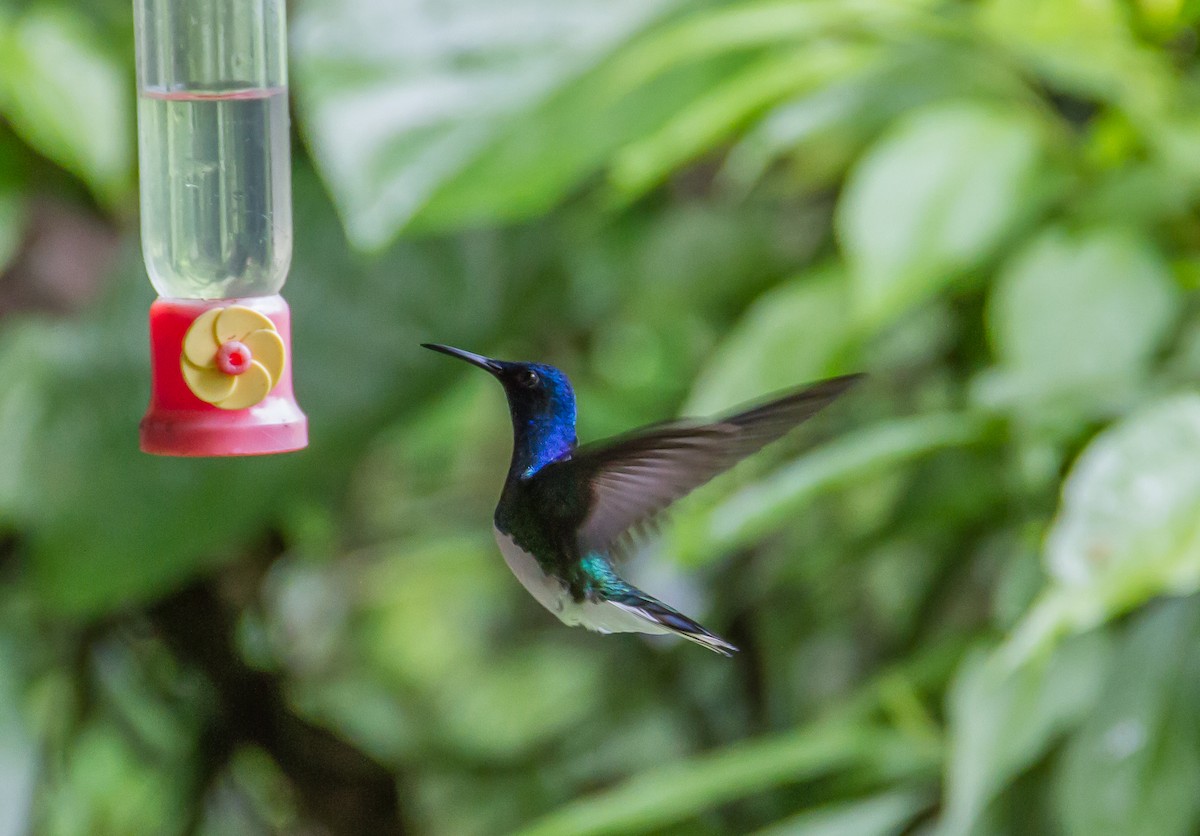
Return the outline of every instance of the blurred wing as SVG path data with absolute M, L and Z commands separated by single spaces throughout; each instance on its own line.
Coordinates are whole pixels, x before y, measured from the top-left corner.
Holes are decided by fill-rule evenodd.
M 609 551 L 623 535 L 650 521 L 658 512 L 766 445 L 778 439 L 839 396 L 864 375 L 850 375 L 829 380 L 708 424 L 683 422 L 667 423 L 632 435 L 579 448 L 571 458 L 548 466 L 543 471 L 548 480 L 563 478 L 575 484 L 584 479 L 592 488 L 592 506 L 580 529 L 580 548 L 584 550 Z

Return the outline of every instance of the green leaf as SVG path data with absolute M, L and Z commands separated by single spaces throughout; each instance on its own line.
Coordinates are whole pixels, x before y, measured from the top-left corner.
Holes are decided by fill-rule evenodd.
M 662 128 L 622 149 L 613 162 L 611 181 L 625 199 L 639 195 L 666 179 L 672 172 L 724 141 L 765 109 L 802 90 L 817 88 L 862 66 L 873 51 L 858 44 L 847 45 L 834 43 L 807 48 L 797 53 L 763 58 L 718 84 L 670 119 Z
M 72 741 L 69 752 L 53 781 L 48 781 L 39 799 L 40 831 L 51 834 L 90 833 L 128 833 L 171 832 L 171 817 L 183 804 L 185 781 L 179 772 L 161 764 L 156 764 L 126 736 L 117 723 L 94 722 L 78 732 Z
M 693 15 L 649 37 L 621 57 L 616 68 L 617 77 L 627 86 L 635 86 L 678 65 L 724 54 L 787 45 L 850 32 L 887 34 L 899 28 L 916 25 L 923 10 L 936 4 L 936 0 L 812 0 L 800 3 L 789 0 L 765 0 L 761 2 L 744 2 Z
M 370 625 L 368 651 L 376 658 L 375 669 L 387 674 L 394 686 L 429 691 L 458 673 L 477 670 L 487 662 L 490 637 L 503 610 L 509 578 L 504 567 L 496 561 L 492 539 L 455 536 L 424 543 L 409 538 L 366 576 L 366 587 L 371 590 L 362 618 Z
M 1058 795 L 1060 815 L 1066 836 L 1182 836 L 1193 833 L 1200 810 L 1200 756 L 1194 742 L 1200 734 L 1200 654 L 1195 639 L 1200 633 L 1200 602 L 1193 598 L 1164 603 L 1139 615 L 1122 640 L 1114 660 L 1111 676 L 1095 709 L 1067 747 L 1059 773 Z
M 868 324 L 877 324 L 892 319 L 946 285 L 962 272 L 980 264 L 1029 213 L 1039 194 L 1034 181 L 1039 168 L 1040 141 L 1036 125 L 1019 113 L 981 105 L 963 103 L 925 108 L 906 118 L 873 146 L 850 174 L 837 210 L 836 228 L 854 280 L 857 309 Z
M 692 415 L 712 415 L 727 411 L 737 405 L 804 382 L 850 371 L 844 364 L 843 355 L 854 339 L 847 326 L 849 302 L 848 285 L 841 271 L 835 268 L 819 270 L 775 287 L 756 300 L 708 360 L 682 413 Z
M 653 769 L 611 790 L 574 802 L 520 832 L 524 836 L 593 836 L 647 832 L 689 819 L 704 810 L 775 786 L 812 780 L 864 762 L 885 764 L 900 774 L 922 774 L 931 764 L 930 758 L 937 750 L 926 751 L 907 738 L 860 721 L 830 720 L 769 738 L 731 746 L 711 754 Z
M 1184 589 L 1200 580 L 1200 554 L 1193 549 L 1200 529 L 1200 396 L 1188 394 L 1161 401 L 1099 435 L 1080 457 L 1064 485 L 1061 510 L 1047 538 L 1046 561 L 1051 575 L 1060 585 L 1078 586 L 1096 583 L 1115 571 L 1168 571 Z
M 932 799 L 930 792 L 918 790 L 896 790 L 852 801 L 812 809 L 758 832 L 755 836 L 899 836 L 918 813 L 929 805 Z
M 1095 396 L 1140 383 L 1148 364 L 1177 316 L 1178 295 L 1166 264 L 1146 241 L 1122 230 L 1099 229 L 1075 235 L 1056 229 L 1046 232 L 1010 261 L 998 278 L 989 301 L 988 318 L 990 338 L 1001 367 L 1009 397 L 1027 406 L 1031 399 L 1053 395 Z
M 1014 665 L 1046 648 L 1063 635 L 1091 628 L 1163 594 L 1189 594 L 1200 589 L 1200 396 L 1188 394 L 1162 400 L 1101 433 L 1084 449 L 1063 486 L 1061 507 L 1046 540 L 1045 561 L 1053 582 L 1010 638 L 1006 652 Z
M 443 739 L 463 752 L 481 759 L 516 757 L 561 736 L 566 736 L 593 717 L 602 705 L 602 669 L 577 651 L 565 645 L 537 644 L 518 648 L 509 653 L 493 653 L 485 663 L 463 671 L 460 677 L 435 696 L 435 710 Z
M 898 44 L 885 39 L 877 44 L 858 44 L 861 67 L 855 71 L 848 70 L 828 84 L 816 88 L 778 106 L 746 128 L 745 134 L 731 149 L 721 173 L 724 182 L 745 191 L 769 173 L 776 184 L 780 168 L 773 164 L 788 159 L 787 175 L 806 190 L 834 187 L 863 148 L 899 117 L 936 103 L 964 100 L 1020 100 L 1028 96 L 1024 81 L 1007 67 L 990 60 L 978 50 L 950 40 Z
M 377 250 L 490 152 L 511 131 L 522 132 L 522 121 L 675 4 L 679 0 L 572 0 L 524 0 L 499 6 L 480 0 L 465 0 L 435 8 L 417 0 L 381 5 L 371 0 L 316 0 L 298 12 L 292 29 L 298 102 L 310 148 L 336 201 L 350 237 L 360 247 Z M 531 188 L 522 180 L 536 174 L 527 150 L 520 170 L 507 180 L 520 192 Z M 586 115 L 587 108 L 576 102 L 570 112 Z M 521 149 L 507 145 L 509 159 Z M 493 187 L 482 199 L 496 200 Z
M 951 746 L 946 768 L 946 795 L 940 832 L 952 836 L 972 834 L 987 806 L 1014 777 L 1038 760 L 1056 739 L 1084 717 L 1099 696 L 1111 655 L 1103 636 L 1091 634 L 1063 645 L 1052 657 L 1015 669 L 1006 666 L 998 654 L 977 652 L 963 661 L 947 695 Z
M 684 562 L 709 561 L 760 538 L 796 519 L 796 515 L 819 493 L 856 482 L 942 448 L 967 445 L 985 439 L 988 426 L 982 420 L 965 415 L 933 414 L 910 418 L 893 419 L 876 426 L 845 435 L 712 505 L 681 515 L 668 533 L 667 550 Z
M 1056 86 L 1081 96 L 1117 100 L 1137 113 L 1156 106 L 1172 82 L 1169 64 L 1138 44 L 1130 25 L 1128 8 L 1117 0 L 988 0 L 975 7 L 979 26 L 986 35 L 999 41 L 1022 57 Z
M 548 212 L 592 174 L 601 170 L 614 151 L 632 139 L 659 131 L 663 122 L 721 80 L 728 70 L 719 64 L 690 67 L 634 89 L 615 91 L 607 63 L 601 65 L 575 82 L 569 83 L 542 103 L 502 127 L 492 142 L 459 170 L 441 182 L 407 225 L 414 231 L 453 229 L 484 222 L 521 220 Z
M 20 245 L 25 228 L 25 215 L 24 202 L 19 194 L 13 191 L 0 190 L 0 275 L 15 255 Z
M 132 83 L 126 71 L 106 52 L 99 48 L 97 36 L 86 28 L 83 18 L 40 7 L 10 22 L 0 21 L 0 110 L 23 140 L 42 154 L 82 179 L 99 198 L 112 202 L 128 191 L 132 166 Z

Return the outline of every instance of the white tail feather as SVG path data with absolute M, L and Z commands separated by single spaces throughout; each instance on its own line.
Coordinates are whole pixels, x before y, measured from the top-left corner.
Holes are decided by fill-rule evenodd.
M 608 603 L 659 628 L 656 632 L 666 630 L 725 656 L 731 656 L 738 648 L 707 630 L 697 623 L 652 599 L 646 603 L 664 610 L 661 615 L 644 606 L 609 601 Z M 663 618 L 668 615 L 669 621 Z

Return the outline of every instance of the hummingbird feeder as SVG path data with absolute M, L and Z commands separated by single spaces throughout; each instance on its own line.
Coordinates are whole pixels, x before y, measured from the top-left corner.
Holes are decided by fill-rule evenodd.
M 175 456 L 223 456 L 280 453 L 301 449 L 307 445 L 307 420 L 293 396 L 289 308 L 280 294 L 291 260 L 292 234 L 285 0 L 134 0 L 137 64 L 139 153 L 142 250 L 149 277 L 159 296 L 149 309 L 152 385 L 149 408 L 139 427 L 142 451 Z

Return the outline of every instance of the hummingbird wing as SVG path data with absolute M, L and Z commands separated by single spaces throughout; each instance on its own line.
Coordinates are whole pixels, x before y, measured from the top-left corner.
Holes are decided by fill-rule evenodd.
M 864 375 L 857 374 L 830 379 L 709 423 L 682 421 L 658 425 L 625 436 L 579 447 L 571 457 L 544 467 L 537 477 L 548 487 L 557 484 L 590 485 L 592 503 L 579 528 L 579 547 L 583 553 L 591 551 L 610 552 L 624 536 L 647 523 L 664 508 L 786 433 L 841 395 Z

